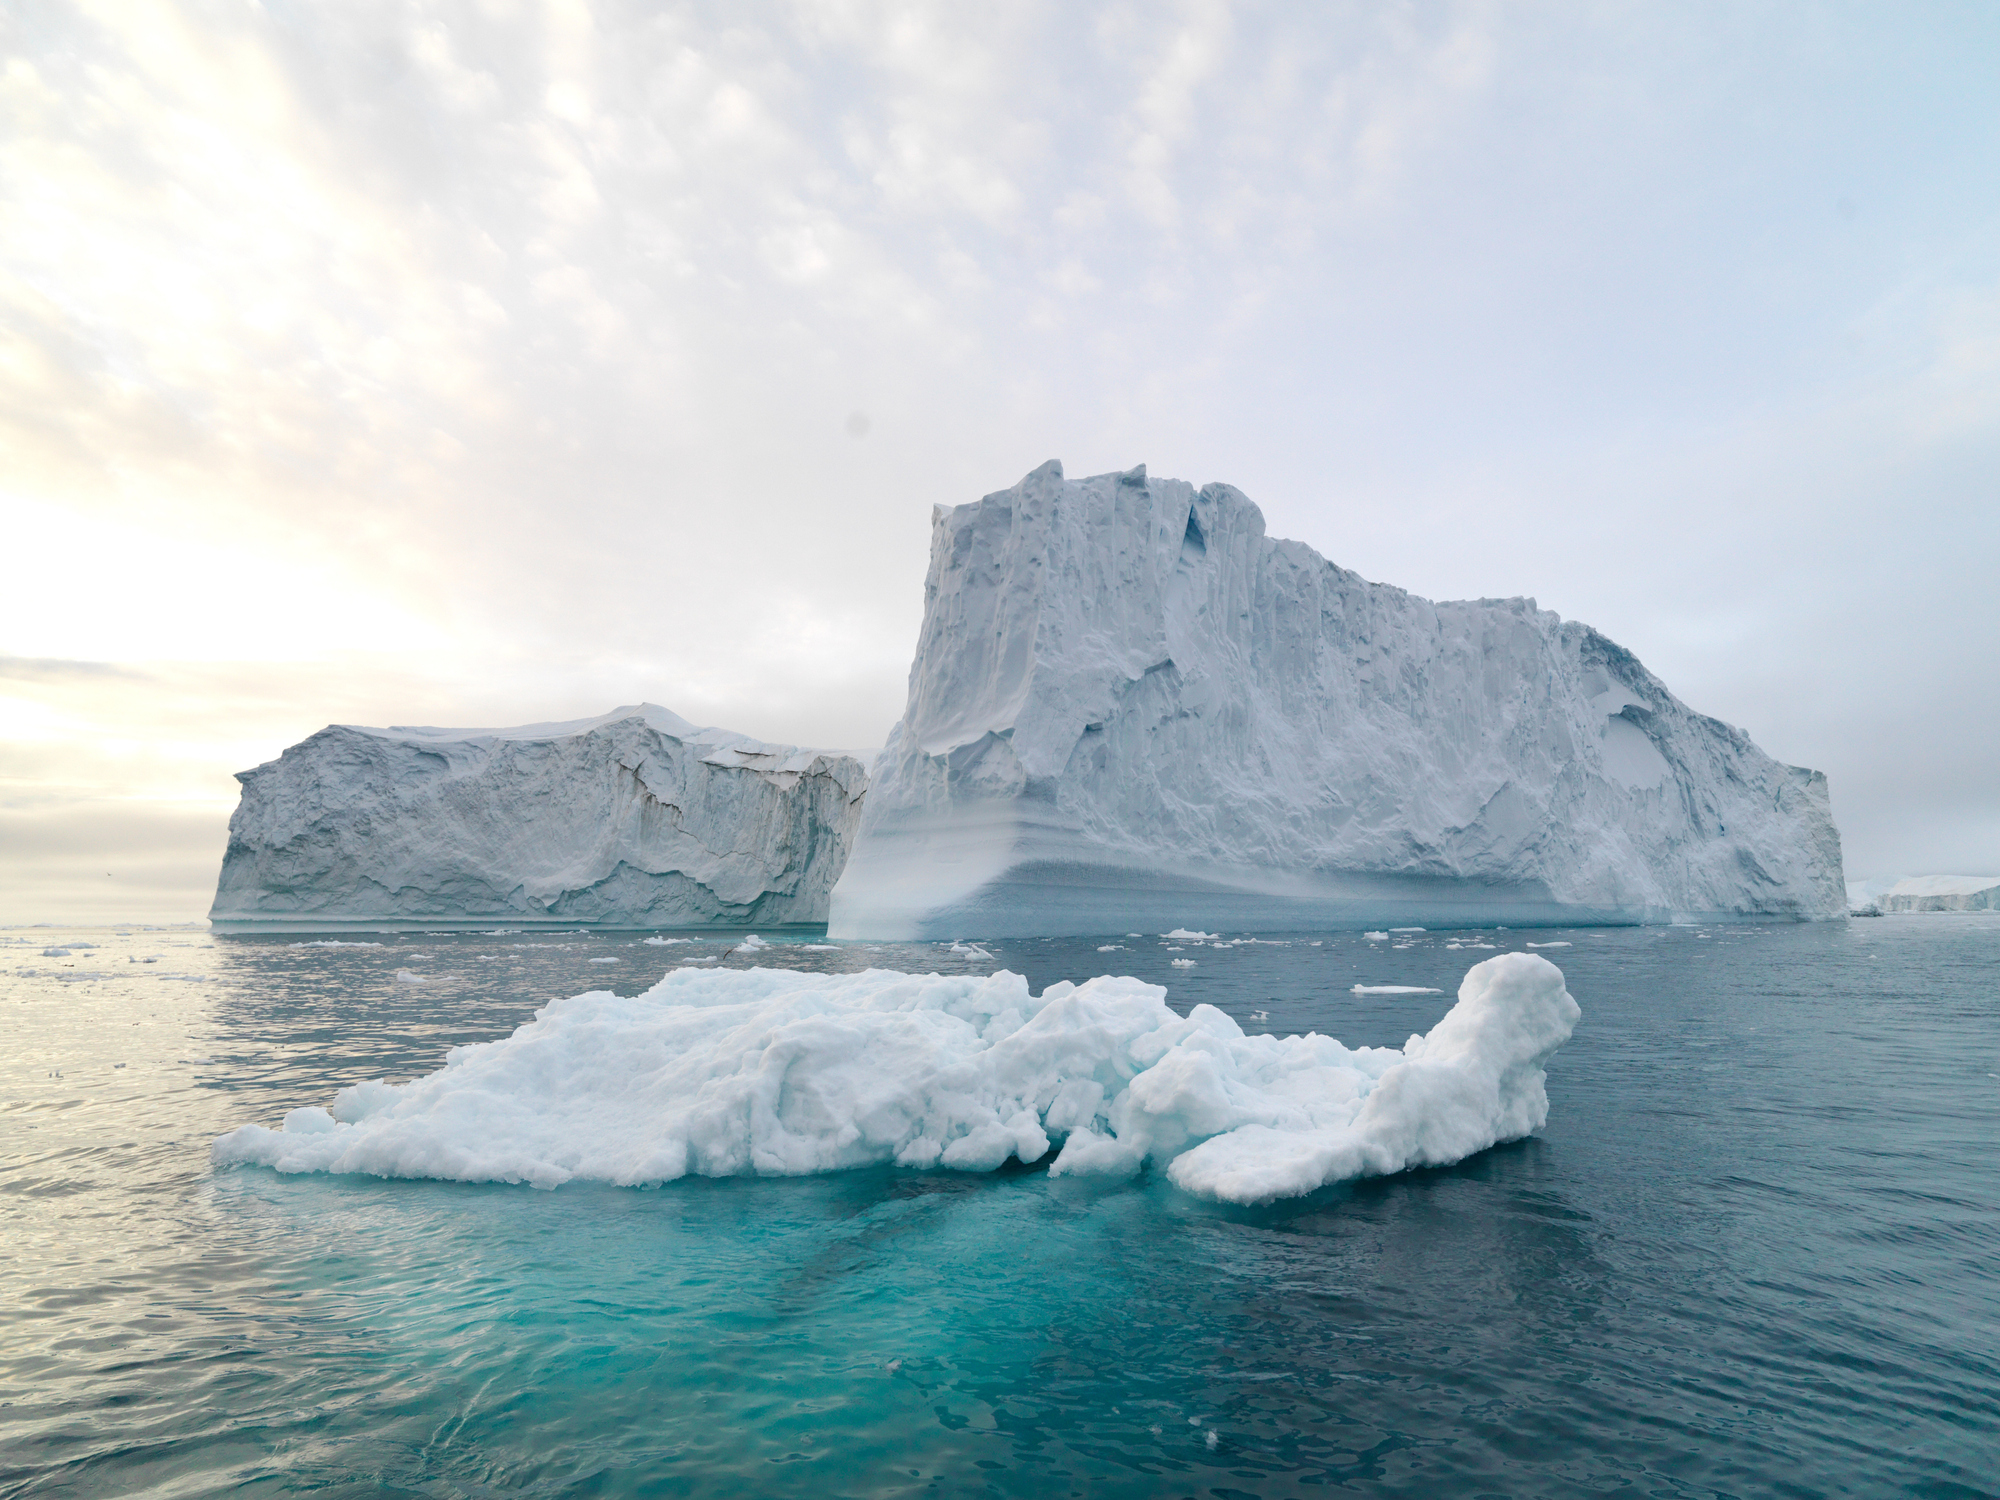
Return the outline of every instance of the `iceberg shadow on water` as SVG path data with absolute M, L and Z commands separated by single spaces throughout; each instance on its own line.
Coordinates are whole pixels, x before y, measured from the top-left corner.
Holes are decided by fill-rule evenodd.
M 398 1086 L 372 1079 L 341 1091 L 330 1104 L 292 1109 L 278 1130 L 246 1124 L 214 1142 L 216 1165 L 556 1186 L 578 1180 L 650 1186 L 689 1176 L 799 1175 L 886 1164 L 983 1172 L 1048 1158 L 1051 1175 L 1122 1177 L 1151 1168 L 1198 1197 L 1244 1205 L 1300 1196 L 1335 1182 L 1449 1163 L 1539 1128 L 1548 1116 L 1544 1066 L 1581 1014 L 1555 964 L 1515 952 L 1473 966 L 1446 1016 L 1400 1048 L 1348 1048 L 1329 1037 L 1250 1035 L 1212 1005 L 1175 1013 L 1163 988 L 1120 976 L 1052 984 L 1035 996 L 1021 975 L 941 976 L 878 970 L 836 975 L 783 970 L 679 970 L 637 997 L 597 991 L 550 1003 L 507 1038 L 452 1049 L 442 1069 Z

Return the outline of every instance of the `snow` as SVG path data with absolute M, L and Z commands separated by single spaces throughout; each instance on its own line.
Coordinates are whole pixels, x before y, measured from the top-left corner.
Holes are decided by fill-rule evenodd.
M 1470 969 L 1448 1014 L 1402 1048 L 1347 1048 L 1329 1037 L 1250 1035 L 1213 1006 L 1173 1012 L 1162 988 L 1119 976 L 1053 984 L 1034 997 L 1021 975 L 816 974 L 781 970 L 678 970 L 638 997 L 597 991 L 550 1003 L 506 1039 L 452 1048 L 441 1070 L 397 1086 L 371 1079 L 286 1115 L 279 1130 L 248 1123 L 214 1142 L 215 1164 L 259 1164 L 280 1170 L 555 1185 L 579 1179 L 637 1186 L 696 1176 L 795 1175 L 879 1164 L 982 1171 L 1051 1154 L 1051 1175 L 1129 1175 L 1150 1166 L 1190 1193 L 1236 1204 L 1294 1197 L 1336 1181 L 1446 1163 L 1539 1128 L 1548 1114 L 1543 1067 L 1579 1019 L 1559 969 L 1536 955 L 1506 953 Z
M 1875 898 L 1875 903 L 1883 913 L 2000 910 L 2000 876 L 1929 876 L 1902 879 L 1889 886 Z
M 852 855 L 831 900 L 830 933 L 843 938 L 897 939 L 1107 932 L 1180 923 L 1233 930 L 1408 924 L 1440 928 L 1736 916 L 1831 918 L 1845 911 L 1840 854 L 1823 775 L 1772 761 L 1741 732 L 1689 709 L 1623 647 L 1524 598 L 1435 603 L 1338 568 L 1301 543 L 1267 538 L 1261 512 L 1235 488 L 1148 478 L 1143 468 L 1071 481 L 1051 462 L 1006 491 L 935 512 L 925 614 L 904 713 L 875 764 Z
M 242 785 L 211 919 L 223 931 L 320 927 L 408 919 L 679 927 L 821 922 L 855 828 L 867 779 L 861 762 L 844 753 L 766 744 L 727 730 L 697 727 L 662 708 L 642 703 L 587 720 L 496 729 L 329 727 L 238 778 Z

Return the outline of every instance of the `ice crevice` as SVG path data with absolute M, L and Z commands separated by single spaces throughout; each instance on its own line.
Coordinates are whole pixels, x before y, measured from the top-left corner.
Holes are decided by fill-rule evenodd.
M 840 976 L 771 969 L 678 970 L 636 997 L 596 991 L 549 1003 L 508 1038 L 451 1049 L 441 1069 L 398 1086 L 372 1079 L 289 1113 L 278 1130 L 247 1123 L 213 1143 L 216 1165 L 556 1186 L 574 1179 L 649 1186 L 688 1176 L 797 1175 L 876 1165 L 984 1171 L 1054 1155 L 1050 1175 L 1128 1176 L 1150 1168 L 1199 1197 L 1247 1205 L 1302 1195 L 1338 1181 L 1448 1163 L 1540 1128 L 1549 1114 L 1544 1067 L 1581 1015 L 1557 967 L 1540 956 L 1512 952 L 1473 966 L 1444 1018 L 1400 1048 L 1348 1048 L 1330 1037 L 1250 1035 L 1212 1005 L 1174 1012 L 1163 988 L 1124 976 L 1052 984 L 1037 997 L 1018 973 L 944 977 L 875 969 Z

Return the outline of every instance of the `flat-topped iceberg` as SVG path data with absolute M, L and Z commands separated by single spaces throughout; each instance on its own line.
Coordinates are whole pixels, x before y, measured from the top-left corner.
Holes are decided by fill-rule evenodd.
M 1884 913 L 1979 911 L 2000 911 L 2000 876 L 1928 876 L 1900 879 L 1875 897 L 1875 905 Z
M 1190 1193 L 1241 1204 L 1301 1195 L 1332 1182 L 1448 1163 L 1541 1127 L 1548 1113 L 1544 1066 L 1581 1014 L 1556 966 L 1531 954 L 1505 954 L 1472 967 L 1445 1017 L 1401 1048 L 1347 1048 L 1328 1037 L 1251 1035 L 1207 1004 L 1178 1015 L 1161 988 L 1126 977 L 1054 984 L 1035 997 L 1020 975 L 819 974 L 784 970 L 678 970 L 638 997 L 595 992 L 551 1003 L 506 1039 L 451 1049 L 441 1070 L 401 1085 L 359 1082 L 324 1106 L 294 1108 L 278 1130 L 246 1124 L 213 1144 L 216 1164 L 255 1163 L 278 1169 L 529 1183 L 546 1189 L 577 1178 L 636 1186 L 698 1176 L 795 1175 L 882 1164 L 981 1171 L 1053 1155 L 1051 1174 L 1126 1176 L 1150 1165 Z
M 1665 921 L 1678 916 L 1827 918 L 1845 913 L 1840 847 L 1822 774 L 1776 763 L 1738 730 L 1689 710 L 1629 653 L 1597 632 L 1518 599 L 1435 603 L 1337 567 L 1301 543 L 1268 539 L 1260 510 L 1233 487 L 1153 479 L 1140 469 L 1070 482 L 1052 461 L 1007 491 L 935 513 L 925 612 L 904 715 L 877 761 L 854 852 L 832 899 L 832 935 L 901 938 L 1213 927 Z
M 767 744 L 727 730 L 698 727 L 655 705 L 641 704 L 585 720 L 497 729 L 329 727 L 237 779 L 243 784 L 210 920 L 221 930 L 290 929 L 356 924 L 548 923 L 654 927 L 813 924 L 826 920 L 829 893 L 844 864 L 868 780 L 860 760 L 840 752 Z

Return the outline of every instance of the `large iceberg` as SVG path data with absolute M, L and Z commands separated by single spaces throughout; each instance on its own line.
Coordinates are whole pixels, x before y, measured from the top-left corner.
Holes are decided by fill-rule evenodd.
M 488 922 L 660 927 L 816 924 L 826 920 L 829 893 L 847 857 L 868 780 L 862 762 L 842 752 L 766 744 L 729 731 L 695 726 L 661 707 L 643 703 L 584 720 L 498 729 L 329 727 L 238 778 L 242 785 L 210 921 L 224 931 L 379 923 L 434 925 Z
M 1823 774 L 1774 762 L 1737 729 L 1689 710 L 1626 649 L 1525 599 L 1435 603 L 1336 567 L 1304 544 L 1267 538 L 1261 511 L 1234 487 L 1149 478 L 1143 468 L 1070 482 L 1053 461 L 1004 492 L 935 513 L 925 612 L 904 715 L 878 760 L 852 858 L 832 898 L 832 935 L 877 938 L 1108 931 L 1183 923 L 1264 930 L 1305 925 L 1627 922 L 1734 916 L 1829 918 L 1845 912 L 1840 847 Z
M 1932 876 L 1906 878 L 1896 882 L 1876 896 L 1875 903 L 1882 913 L 1902 913 L 2000 910 L 2000 876 Z
M 1516 952 L 1473 966 L 1448 1014 L 1402 1048 L 1347 1048 L 1329 1037 L 1249 1035 L 1214 1006 L 1172 1011 L 1164 989 L 1126 977 L 1055 983 L 1034 997 L 1022 977 L 681 969 L 633 998 L 598 991 L 550 1003 L 506 1039 L 451 1049 L 441 1070 L 397 1086 L 377 1079 L 343 1089 L 330 1105 L 294 1108 L 277 1130 L 246 1124 L 214 1142 L 212 1160 L 280 1169 L 556 1185 L 578 1178 L 635 1186 L 694 1176 L 797 1175 L 879 1164 L 981 1171 L 1054 1155 L 1050 1173 L 1124 1176 L 1153 1165 L 1184 1190 L 1227 1202 L 1256 1203 L 1305 1194 L 1331 1182 L 1450 1162 L 1540 1128 L 1548 1114 L 1544 1066 L 1581 1014 L 1553 963 Z

